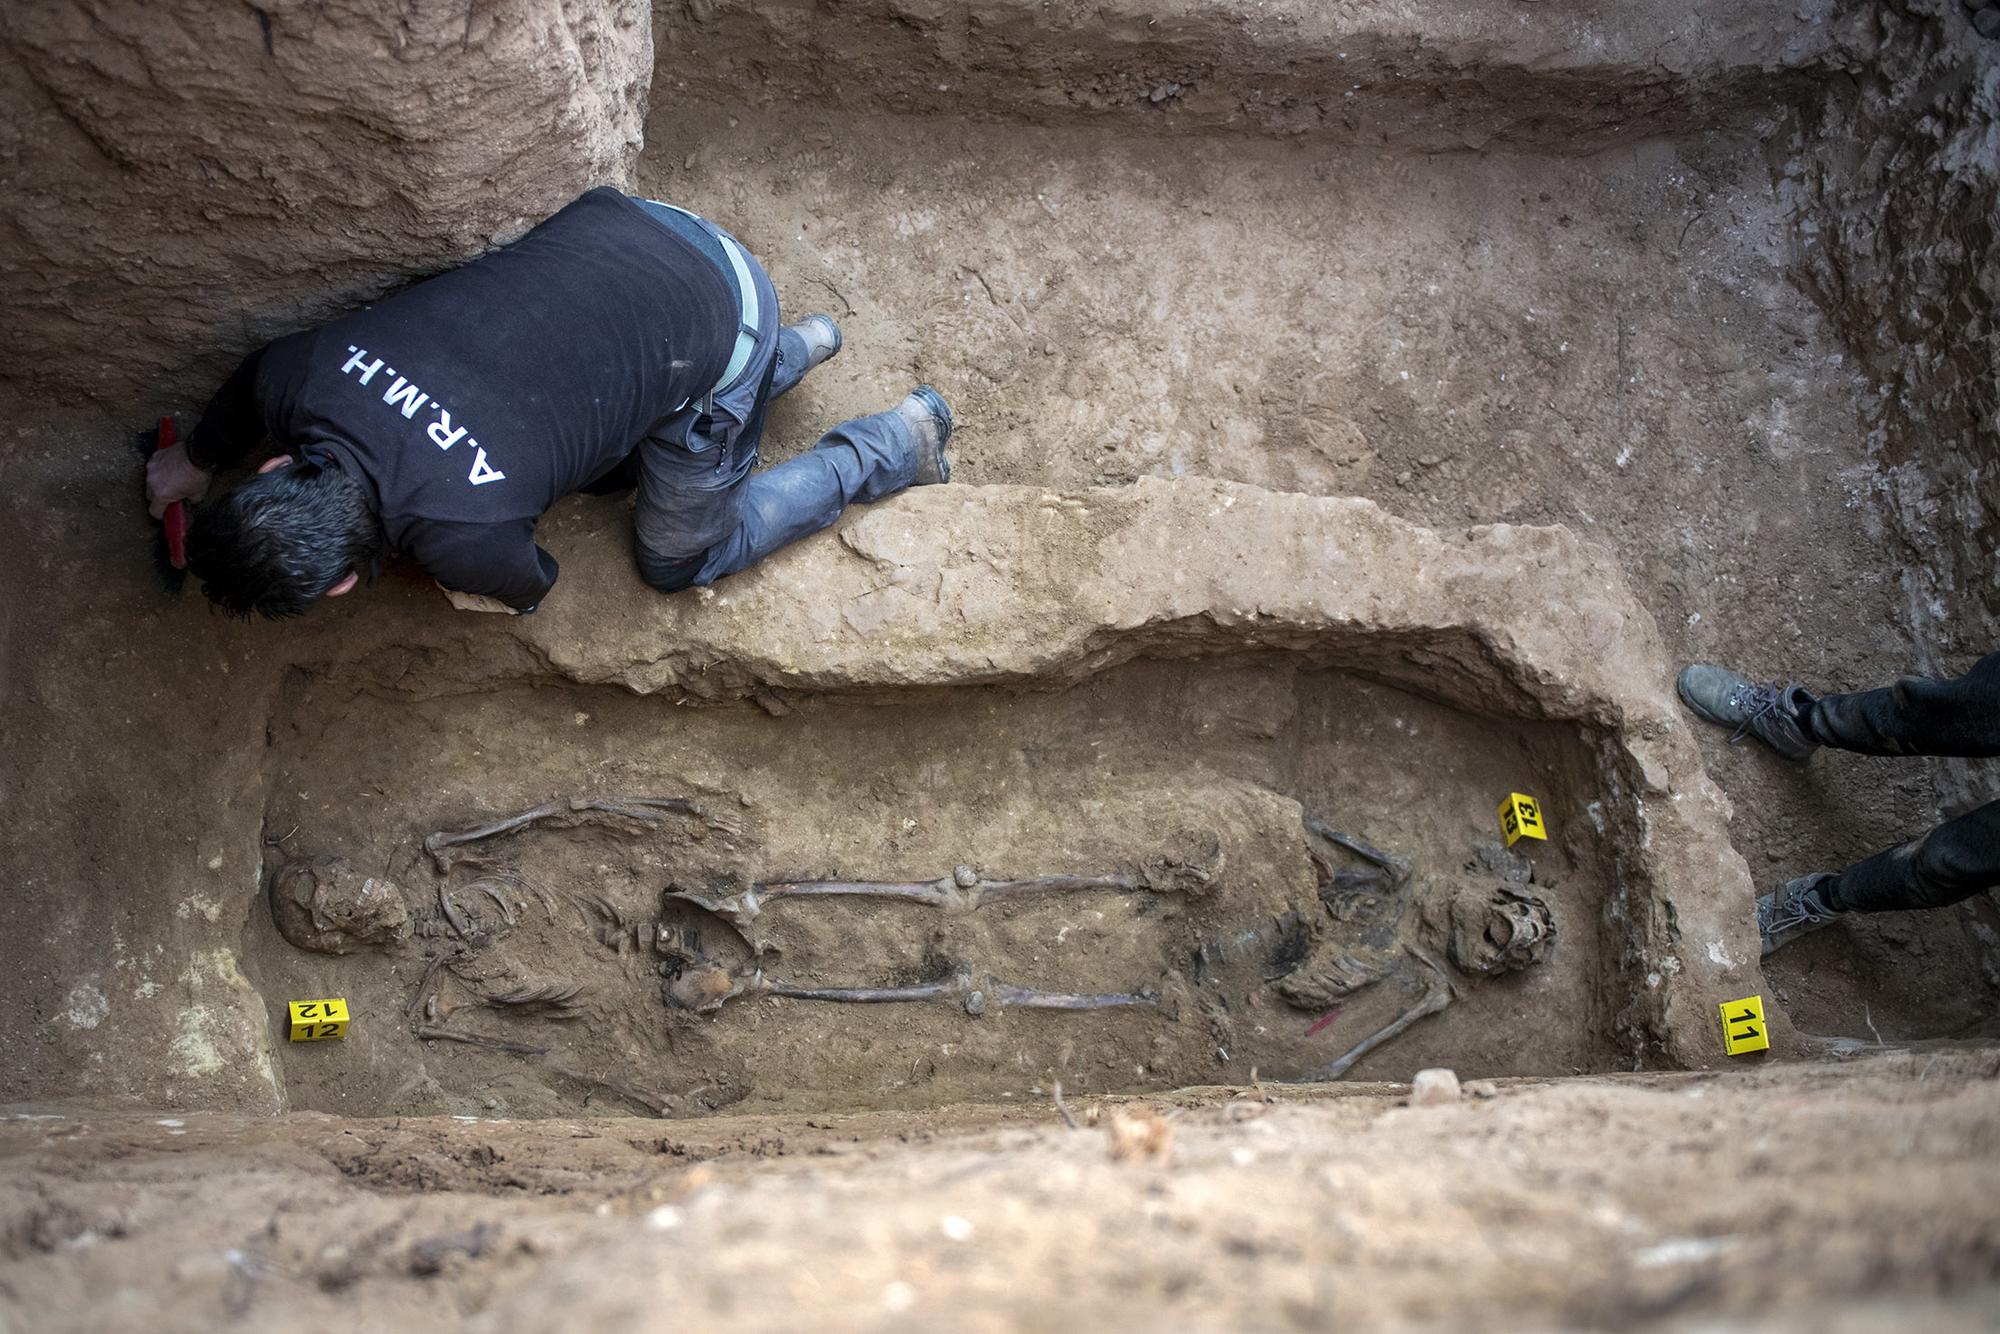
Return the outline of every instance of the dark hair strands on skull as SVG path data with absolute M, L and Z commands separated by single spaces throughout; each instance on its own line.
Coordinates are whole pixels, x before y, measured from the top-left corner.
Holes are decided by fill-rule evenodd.
M 188 561 L 209 600 L 233 616 L 259 615 L 274 620 L 298 616 L 353 572 L 372 571 L 385 546 L 380 526 L 363 486 L 330 463 L 308 457 L 251 478 L 224 495 L 197 507 L 190 522 Z

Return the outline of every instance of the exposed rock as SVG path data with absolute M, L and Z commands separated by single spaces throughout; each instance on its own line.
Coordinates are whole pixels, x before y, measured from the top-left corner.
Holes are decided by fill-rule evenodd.
M 468 5 L 385 6 L 361 0 L 269 0 L 227 8 L 195 0 L 23 0 L 0 7 L 0 297 L 9 314 L 10 351 L 0 376 L 58 395 L 168 395 L 158 405 L 198 409 L 236 357 L 267 338 L 320 321 L 405 279 L 440 270 L 514 236 L 594 183 L 624 184 L 637 156 L 652 57 L 647 0 L 494 0 Z
M 1418 1071 L 1412 1080 L 1409 1105 L 1415 1107 L 1456 1104 L 1461 1098 L 1460 1083 L 1454 1071 L 1443 1068 L 1430 1068 Z

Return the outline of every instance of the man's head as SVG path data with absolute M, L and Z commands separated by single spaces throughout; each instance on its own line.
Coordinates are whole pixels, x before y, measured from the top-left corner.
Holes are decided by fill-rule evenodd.
M 340 596 L 355 587 L 360 571 L 371 566 L 385 547 L 380 526 L 363 486 L 334 466 L 310 459 L 281 456 L 266 462 L 255 478 L 195 510 L 190 523 L 187 546 L 189 567 L 202 579 L 206 596 L 232 614 L 277 619 L 298 615 L 322 596 Z

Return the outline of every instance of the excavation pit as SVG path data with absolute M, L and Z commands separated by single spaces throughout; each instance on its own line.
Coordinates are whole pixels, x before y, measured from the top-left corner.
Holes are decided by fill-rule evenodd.
M 1981 1322 L 1994 1297 L 1993 1053 L 1997 1006 L 1994 904 L 1843 922 L 1759 963 L 1752 897 L 1794 876 L 1847 864 L 1991 795 L 1981 768 L 1842 755 L 1792 767 L 1692 722 L 1671 691 L 1679 664 L 1706 660 L 1837 690 L 1959 670 L 1994 641 L 1994 53 L 1961 1 L 1550 0 L 1458 8 L 1307 0 L 574 0 L 441 6 L 16 5 L 0 24 L 11 389 L 0 730 L 9 822 L 0 1322 L 74 1329 L 440 1327 L 651 1329 L 664 1319 L 759 1327 L 1808 1324 Z M 767 463 L 929 381 L 958 411 L 954 485 L 889 501 L 715 589 L 661 599 L 634 579 L 622 500 L 568 499 L 539 525 L 563 580 L 531 619 L 458 616 L 408 564 L 292 625 L 239 625 L 155 590 L 126 434 L 173 409 L 185 425 L 247 350 L 472 257 L 607 182 L 725 223 L 766 264 L 790 316 L 830 312 L 844 351 L 771 410 Z M 909 883 L 877 898 L 770 892 L 750 924 L 767 950 L 684 898 L 835 878 Z M 1488 853 L 1505 792 L 1539 798 L 1552 832 L 1524 883 Z M 273 925 L 271 881 L 289 857 L 335 888 L 304 952 Z M 1435 993 L 1430 955 L 1459 993 L 1331 1082 L 1287 1085 Z M 1410 909 L 1390 921 L 1368 863 L 1308 831 L 1308 816 L 1411 860 Z M 1452 950 L 1498 908 L 1530 927 L 1514 971 L 1474 976 Z M 1526 1077 L 1435 1107 L 1381 1082 L 1429 1065 Z M 287 1044 L 285 1003 L 335 994 L 354 1005 L 342 1040 Z M 1716 1003 L 1761 996 L 1771 1051 L 1725 1055 Z M 428 854 L 423 839 L 553 802 L 552 821 Z M 782 994 L 859 986 L 942 995 L 867 1004 Z M 1036 1008 L 1009 991 L 1139 999 L 1126 1006 Z M 1009 896 L 1001 882 L 1061 874 L 1116 882 Z M 1135 1122 L 1158 1152 L 1116 1156 L 1105 1127 Z
M 398 944 L 330 956 L 294 949 L 255 904 L 244 952 L 246 971 L 268 997 L 343 996 L 361 1019 L 340 1043 L 278 1044 L 289 1106 L 357 1115 L 858 1110 L 1033 1098 L 1060 1084 L 1079 1095 L 1310 1076 L 1415 1002 L 1430 976 L 1422 962 L 1376 940 L 1387 976 L 1351 996 L 1310 1010 L 1285 1002 L 1273 985 L 1315 949 L 1369 953 L 1369 922 L 1342 928 L 1321 904 L 1313 854 L 1353 873 L 1367 863 L 1306 832 L 1307 812 L 1413 863 L 1409 885 L 1383 891 L 1382 926 L 1396 926 L 1393 903 L 1455 884 L 1463 863 L 1500 842 L 1495 806 L 1512 789 L 1538 794 L 1557 837 L 1531 851 L 1535 885 L 1560 925 L 1555 950 L 1537 967 L 1492 980 L 1456 973 L 1461 999 L 1355 1068 L 1355 1077 L 1398 1077 L 1437 1063 L 1478 1075 L 1556 1074 L 1618 1067 L 1604 909 L 1611 873 L 1589 746 L 1571 725 L 1477 718 L 1401 691 L 1266 653 L 1189 662 L 1131 662 L 1059 692 L 930 689 L 864 700 L 809 697 L 775 717 L 753 704 L 688 709 L 611 688 L 525 688 L 413 700 L 356 692 L 337 676 L 298 682 L 277 713 L 265 824 L 287 856 L 336 855 L 397 885 L 418 926 Z M 768 881 L 947 881 L 960 866 L 987 880 L 1059 875 L 1124 878 L 1138 888 L 1077 888 L 953 911 L 906 899 L 770 898 L 751 924 L 761 955 L 723 917 L 662 893 L 723 894 Z M 973 997 L 870 1005 L 749 995 L 702 1015 L 665 1001 L 656 925 L 691 933 L 716 963 L 813 988 L 912 986 L 970 972 Z M 478 825 L 560 794 L 689 794 L 706 814 L 583 812 L 425 855 L 427 833 Z M 1104 1010 L 1008 1006 L 986 979 L 1052 992 L 1154 997 Z M 482 1036 L 549 1050 L 538 1054 L 476 1046 Z M 382 742 L 364 753 L 345 743 L 356 727 Z M 1449 923 L 1422 932 L 1442 961 Z
M 244 970 L 269 1007 L 275 1078 L 287 1106 L 353 1115 L 788 1112 L 911 1108 L 1032 1098 L 1060 1084 L 1082 1093 L 1153 1091 L 1197 1082 L 1311 1079 L 1403 1015 L 1425 1011 L 1340 1072 L 1390 1077 L 1439 1063 L 1479 1076 L 1622 1069 L 1715 1040 L 1668 1004 L 1676 984 L 1747 958 L 1746 927 L 1686 865 L 1690 850 L 1733 860 L 1704 789 L 1678 790 L 1689 753 L 1665 712 L 1646 619 L 1614 578 L 1558 610 L 1538 586 L 1580 587 L 1592 553 L 1557 530 L 1493 529 L 1446 537 L 1394 520 L 1371 505 L 1209 482 L 1149 483 L 1087 492 L 951 487 L 856 514 L 838 533 L 698 598 L 649 603 L 600 537 L 609 507 L 578 506 L 558 528 L 565 565 L 605 599 L 632 598 L 621 620 L 584 597 L 463 642 L 437 635 L 291 673 L 274 699 L 264 762 L 265 887 L 245 907 Z M 340 1043 L 281 1042 L 282 999 L 341 995 L 360 1019 Z M 312 903 L 281 867 L 329 860 L 401 905 L 387 920 L 358 899 Z M 1525 914 L 1553 935 L 1506 970 L 1471 960 L 1494 912 Z M 1513 791 L 1540 802 L 1553 837 L 1504 851 L 1498 806 Z M 279 934 L 271 898 L 322 909 L 303 950 Z M 1664 933 L 1687 964 L 1640 972 Z M 1705 835 L 1652 845 L 1663 818 Z M 1008 884 L 1052 876 L 1092 882 L 1053 889 Z

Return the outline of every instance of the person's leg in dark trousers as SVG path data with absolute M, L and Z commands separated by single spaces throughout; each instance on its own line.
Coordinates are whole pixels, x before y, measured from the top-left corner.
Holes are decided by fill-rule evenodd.
M 1883 688 L 1846 694 L 1815 696 L 1796 685 L 1758 685 L 1718 667 L 1690 667 L 1679 680 L 1681 696 L 1700 716 L 1735 729 L 1732 742 L 1756 735 L 1786 757 L 1802 761 L 1822 746 L 1881 756 L 2000 757 L 2000 653 L 1985 655 L 1963 676 L 1947 679 L 1909 677 Z M 1758 899 L 1758 918 L 1766 953 L 1843 913 L 1924 910 L 1948 906 L 2000 884 L 2000 802 L 1994 802 L 1943 823 L 1921 837 L 1883 851 L 1842 870 L 1799 877 Z
M 1833 912 L 1873 912 L 1934 909 L 1957 903 L 1986 889 L 2000 887 L 2000 801 L 1994 801 L 1941 824 L 1919 838 L 1878 853 L 1822 880 L 1818 887 L 1820 900 Z
M 898 410 L 851 420 L 830 431 L 811 449 L 771 469 L 755 473 L 738 467 L 745 456 L 740 444 L 730 464 L 717 467 L 713 452 L 694 453 L 667 440 L 649 440 L 642 446 L 636 546 L 642 574 L 653 588 L 668 592 L 709 583 L 745 569 L 783 547 L 830 526 L 849 505 L 876 501 L 904 490 L 919 478 L 924 454 L 907 414 Z M 746 457 L 754 466 L 755 450 L 751 446 Z
M 1983 656 L 1965 675 L 1947 680 L 1907 677 L 1890 686 L 1858 693 L 1809 697 L 1800 720 L 1806 736 L 1824 746 L 1880 756 L 2000 757 L 2000 652 Z
M 1986 655 L 1961 677 L 1943 680 L 1908 676 L 1883 689 L 1816 697 L 1803 709 L 1800 721 L 1805 734 L 1823 746 L 1879 756 L 1993 757 L 2000 754 L 2000 653 Z M 1819 882 L 1819 900 L 1832 912 L 1872 912 L 1933 909 L 1950 905 L 2000 884 L 2000 803 L 1995 801 L 1942 824 L 1919 838 L 1883 851 Z

